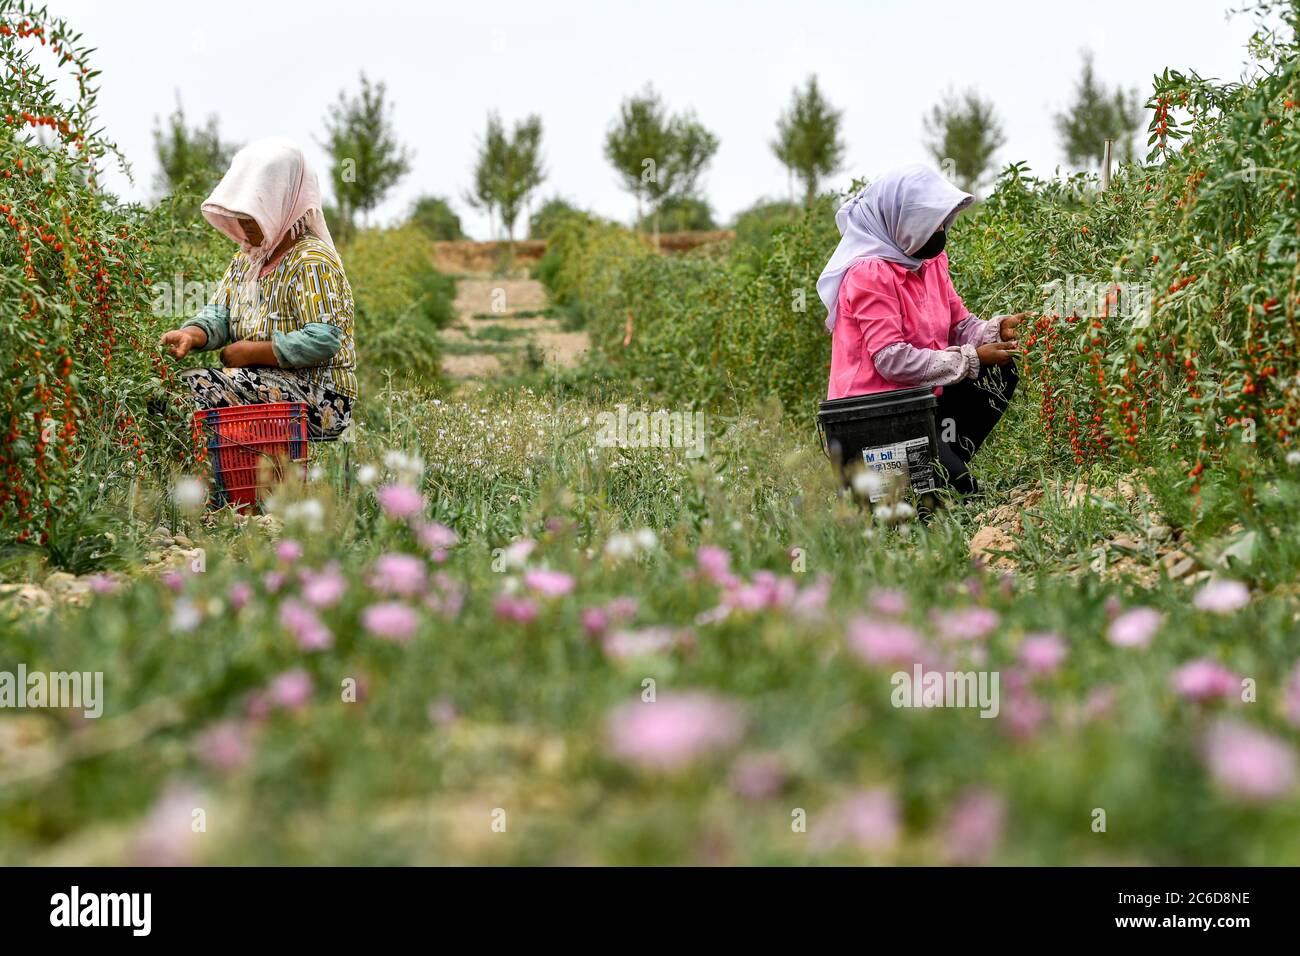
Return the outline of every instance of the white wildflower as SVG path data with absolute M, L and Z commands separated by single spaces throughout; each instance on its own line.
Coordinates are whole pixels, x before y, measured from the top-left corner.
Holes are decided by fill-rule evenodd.
M 198 607 L 191 600 L 184 598 L 178 598 L 173 605 L 170 621 L 170 627 L 173 632 L 182 633 L 192 632 L 201 622 L 202 616 Z
M 884 490 L 885 484 L 883 478 L 876 472 L 864 469 L 854 473 L 852 480 L 852 488 L 859 497 L 870 498 L 879 494 Z
M 283 509 L 282 516 L 286 524 L 297 524 L 309 531 L 318 532 L 322 529 L 324 514 L 324 507 L 318 499 L 309 498 L 287 504 Z
M 623 560 L 635 556 L 637 549 L 636 541 L 632 536 L 621 533 L 616 533 L 607 539 L 604 550 L 606 555 L 617 560 Z
M 178 508 L 184 512 L 195 512 L 201 509 L 206 502 L 208 494 L 206 482 L 199 478 L 187 476 L 177 480 L 172 488 L 172 498 Z

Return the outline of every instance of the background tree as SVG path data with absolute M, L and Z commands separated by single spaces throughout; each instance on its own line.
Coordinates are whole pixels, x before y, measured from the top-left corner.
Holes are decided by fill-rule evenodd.
M 571 203 L 561 197 L 552 197 L 541 204 L 529 218 L 528 235 L 530 239 L 547 239 L 563 222 L 576 218 L 585 218 L 587 214 Z
M 1143 104 L 1136 90 L 1126 91 L 1120 88 L 1109 90 L 1095 76 L 1092 52 L 1085 50 L 1079 80 L 1076 85 L 1074 102 L 1064 112 L 1056 114 L 1055 122 L 1065 157 L 1071 165 L 1087 167 L 1101 166 L 1105 138 L 1114 139 L 1114 155 L 1126 163 L 1135 159 L 1136 135 L 1142 124 Z
M 189 190 L 206 195 L 215 185 L 226 170 L 237 146 L 223 142 L 219 135 L 217 117 L 211 115 L 204 126 L 189 127 L 178 95 L 176 110 L 164 121 L 156 117 L 153 134 L 156 156 L 160 167 L 153 182 L 160 198 Z M 185 216 L 198 217 L 202 197 L 196 196 L 183 202 Z
M 626 99 L 621 106 L 619 117 L 606 134 L 605 155 L 618 174 L 625 188 L 635 196 L 637 203 L 637 223 L 646 223 L 642 204 L 650 206 L 648 219 L 657 246 L 662 214 L 667 201 L 695 198 L 703 172 L 718 148 L 717 137 L 702 125 L 692 113 L 670 115 L 653 87 L 648 86 L 643 92 Z
M 362 72 L 359 93 L 352 97 L 341 91 L 338 100 L 330 109 L 325 121 L 326 135 L 325 145 L 331 156 L 330 175 L 337 207 L 345 232 L 351 232 L 356 212 L 362 213 L 364 223 L 368 223 L 369 215 L 389 191 L 410 169 L 410 151 L 397 140 L 391 117 L 391 105 L 386 98 L 386 86 L 381 82 L 372 84 Z
M 718 228 L 711 208 L 708 202 L 702 198 L 692 195 L 685 196 L 670 196 L 664 200 L 659 209 L 661 218 L 660 227 L 664 232 L 711 231 Z M 639 224 L 642 231 L 653 229 L 654 225 L 649 216 Z
M 415 201 L 408 217 L 408 223 L 419 228 L 433 240 L 451 241 L 465 239 L 460 219 L 446 199 L 436 196 L 422 196 Z
M 950 164 L 956 184 L 964 191 L 974 193 L 989 172 L 994 154 L 1006 141 L 992 102 L 981 98 L 976 90 L 971 87 L 959 95 L 951 91 L 924 117 L 924 126 L 927 137 L 926 147 L 940 167 Z
M 815 76 L 810 76 L 804 89 L 795 88 L 790 108 L 777 120 L 777 138 L 770 143 L 774 153 L 787 170 L 791 178 L 797 178 L 804 184 L 804 206 L 811 206 L 815 200 L 821 180 L 839 170 L 846 148 L 839 134 L 843 111 L 835 110 L 821 93 Z
M 509 241 L 513 244 L 515 223 L 527 200 L 545 178 L 541 154 L 542 124 L 539 116 L 533 115 L 516 123 L 512 132 L 508 134 L 498 114 L 489 114 L 486 134 L 480 145 L 474 173 L 474 186 L 466 198 L 474 207 L 497 213 Z

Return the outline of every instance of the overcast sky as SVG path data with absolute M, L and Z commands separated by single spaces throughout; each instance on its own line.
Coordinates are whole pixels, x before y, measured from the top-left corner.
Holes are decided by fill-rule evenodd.
M 547 177 L 539 196 L 557 195 L 608 216 L 629 221 L 635 208 L 603 157 L 603 137 L 623 97 L 653 82 L 672 109 L 692 108 L 721 141 L 703 186 L 720 221 L 765 196 L 784 197 L 788 178 L 769 148 L 776 119 L 795 87 L 815 72 L 831 102 L 843 110 L 848 162 L 837 183 L 924 158 L 922 116 L 946 89 L 974 85 L 997 105 L 1007 139 L 997 161 L 1027 160 L 1037 172 L 1050 173 L 1062 160 L 1051 116 L 1069 100 L 1083 48 L 1091 48 L 1104 81 L 1148 91 L 1152 75 L 1169 65 L 1229 79 L 1241 74 L 1251 22 L 1247 15 L 1224 19 L 1231 0 L 1098 0 L 1081 2 L 749 0 L 733 3 L 693 0 L 478 2 L 227 0 L 220 2 L 51 0 L 50 7 L 84 33 L 101 76 L 100 120 L 133 164 L 134 183 L 112 174 L 107 183 L 130 199 L 149 198 L 156 169 L 151 135 L 156 117 L 171 112 L 179 95 L 193 124 L 215 113 L 223 138 L 238 142 L 281 134 L 299 141 L 327 179 L 321 120 L 341 89 L 354 89 L 359 71 L 387 83 L 399 136 L 414 152 L 412 170 L 377 211 L 381 221 L 399 218 L 420 193 L 449 196 L 470 235 L 486 239 L 488 222 L 463 201 L 488 111 L 498 110 L 508 122 L 534 112 L 543 118 Z

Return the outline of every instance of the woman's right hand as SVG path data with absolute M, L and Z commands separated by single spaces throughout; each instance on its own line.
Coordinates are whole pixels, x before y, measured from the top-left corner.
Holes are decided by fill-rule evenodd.
M 160 338 L 159 343 L 175 358 L 180 359 L 185 357 L 191 350 L 202 348 L 207 342 L 207 335 L 202 329 L 196 326 L 187 327 L 167 332 Z
M 977 352 L 981 365 L 986 366 L 995 365 L 999 366 L 1007 364 L 1018 351 L 1014 342 L 995 342 L 979 346 Z

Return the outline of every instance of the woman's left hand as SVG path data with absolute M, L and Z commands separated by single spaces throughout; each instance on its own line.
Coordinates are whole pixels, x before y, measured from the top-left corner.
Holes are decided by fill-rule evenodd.
M 220 353 L 221 363 L 228 368 L 238 368 L 252 366 L 279 366 L 271 342 L 263 341 L 240 340 L 225 346 Z
M 1034 314 L 1031 312 L 1022 312 L 1011 315 L 1003 316 L 999 326 L 999 333 L 1000 339 L 1004 342 L 1016 342 L 1018 328 L 1023 319 L 1024 319 Z

